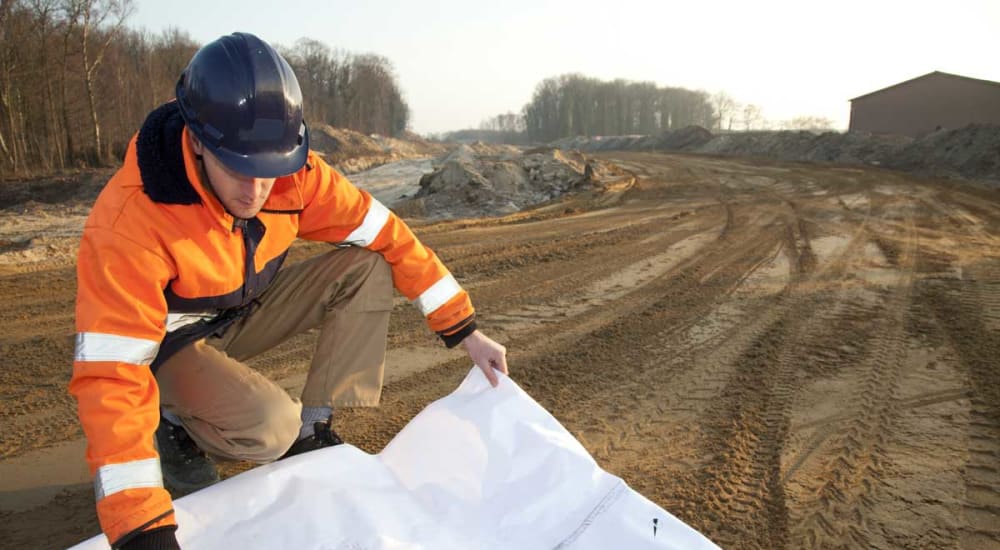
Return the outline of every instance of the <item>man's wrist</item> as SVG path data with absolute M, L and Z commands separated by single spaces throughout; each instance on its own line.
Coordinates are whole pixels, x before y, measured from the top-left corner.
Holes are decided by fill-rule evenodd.
M 180 550 L 175 533 L 177 525 L 170 525 L 168 526 L 158 527 L 141 533 L 130 539 L 125 544 L 115 547 L 121 550 Z
M 441 334 L 440 336 L 444 342 L 447 348 L 452 349 L 477 330 L 477 326 L 474 319 L 461 329 L 452 334 L 448 335 Z

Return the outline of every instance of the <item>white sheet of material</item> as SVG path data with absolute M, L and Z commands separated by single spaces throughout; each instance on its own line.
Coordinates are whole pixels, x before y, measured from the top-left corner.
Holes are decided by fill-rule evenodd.
M 378 455 L 370 455 L 348 444 L 316 451 L 251 470 L 175 501 L 179 541 L 185 550 L 232 548 L 241 550 L 260 549 L 330 550 L 419 549 L 438 550 L 507 549 L 526 550 L 691 549 L 718 548 L 713 543 L 600 468 L 583 447 L 559 422 L 507 377 L 501 376 L 500 386 L 493 390 L 479 368 L 474 368 L 455 392 L 423 409 Z M 101 535 L 74 547 L 81 550 L 108 549 L 107 540 Z

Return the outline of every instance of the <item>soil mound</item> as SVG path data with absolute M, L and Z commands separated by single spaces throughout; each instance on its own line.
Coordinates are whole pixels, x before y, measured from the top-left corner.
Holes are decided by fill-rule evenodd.
M 712 140 L 713 136 L 710 131 L 702 127 L 691 125 L 675 131 L 666 131 L 657 136 L 653 145 L 652 149 L 677 150 L 681 151 L 688 150 L 694 150 L 705 145 L 707 143 Z
M 961 129 L 935 132 L 902 148 L 897 154 L 886 159 L 883 165 L 907 171 L 947 177 L 959 177 L 990 182 L 1000 187 L 1000 125 L 972 125 Z
M 761 157 L 785 160 L 877 165 L 926 176 L 954 177 L 978 181 L 1000 187 L 1000 125 L 971 125 L 960 129 L 939 131 L 917 139 L 901 136 L 829 132 L 818 134 L 806 131 L 757 131 L 714 135 L 705 128 L 694 126 L 650 136 L 575 137 L 556 141 L 552 145 L 584 151 L 606 151 L 610 150 L 643 151 L 657 150 Z
M 887 158 L 895 154 L 899 147 L 903 146 L 911 139 L 898 136 L 879 136 L 864 134 L 850 134 L 830 132 L 819 134 L 806 131 L 782 131 L 778 132 L 752 132 L 718 135 L 697 149 L 698 152 L 720 154 L 759 156 L 784 160 L 801 160 L 852 163 L 870 163 L 875 158 Z

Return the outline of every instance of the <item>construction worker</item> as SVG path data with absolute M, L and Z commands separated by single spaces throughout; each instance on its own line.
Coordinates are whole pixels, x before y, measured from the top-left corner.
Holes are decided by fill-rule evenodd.
M 470 298 L 438 259 L 397 216 L 310 151 L 300 89 L 289 64 L 269 45 L 250 33 L 233 33 L 204 46 L 194 56 L 176 84 L 176 99 L 152 111 L 129 145 L 123 165 L 100 193 L 85 227 L 78 257 L 77 335 L 71 388 L 88 442 L 87 457 L 95 482 L 99 522 L 112 547 L 131 550 L 179 548 L 169 489 L 186 493 L 219 480 L 211 457 L 264 462 L 342 443 L 332 426 L 333 410 L 341 406 L 375 406 L 379 401 L 393 286 L 414 303 L 449 348 L 461 344 L 495 386 L 498 371 L 507 372 L 505 348 L 477 330 Z M 320 329 L 316 348 L 300 401 L 241 362 L 315 326 Z M 281 269 L 291 243 L 297 238 L 335 243 L 329 252 Z

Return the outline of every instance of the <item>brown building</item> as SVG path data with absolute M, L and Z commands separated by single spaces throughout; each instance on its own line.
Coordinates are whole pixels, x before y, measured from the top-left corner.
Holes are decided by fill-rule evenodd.
M 1000 124 L 1000 82 L 981 80 L 936 71 L 931 73 L 852 99 L 849 131 L 906 135 L 916 137 L 941 129 L 957 129 L 973 123 Z

